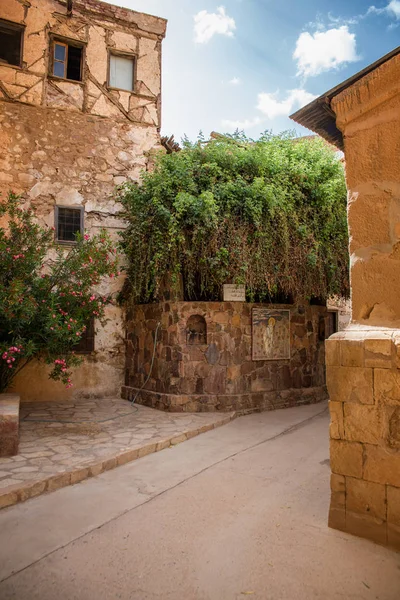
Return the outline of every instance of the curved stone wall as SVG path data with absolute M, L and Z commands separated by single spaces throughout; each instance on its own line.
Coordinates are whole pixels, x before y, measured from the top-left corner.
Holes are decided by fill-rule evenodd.
M 165 302 L 154 304 L 136 306 L 127 321 L 127 354 L 125 385 L 122 390 L 123 397 L 132 399 L 145 382 L 150 371 L 157 323 L 161 323 L 159 330 L 153 367 L 149 380 L 138 396 L 137 401 L 148 406 L 176 412 L 193 411 L 237 410 L 243 412 L 272 409 L 316 402 L 326 398 L 323 331 L 329 332 L 327 307 L 306 304 L 290 305 L 253 304 L 240 302 Z M 253 349 L 252 320 L 253 308 L 282 309 L 289 312 L 290 359 L 253 360 Z M 206 328 L 205 338 L 188 329 L 191 316 L 204 317 Z

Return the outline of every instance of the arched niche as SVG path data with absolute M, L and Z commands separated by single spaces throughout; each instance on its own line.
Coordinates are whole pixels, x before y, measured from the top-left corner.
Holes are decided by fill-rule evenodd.
M 207 343 L 207 325 L 204 317 L 200 315 L 196 314 L 190 316 L 187 322 L 186 329 L 186 338 L 187 344 L 192 345 L 199 345 Z

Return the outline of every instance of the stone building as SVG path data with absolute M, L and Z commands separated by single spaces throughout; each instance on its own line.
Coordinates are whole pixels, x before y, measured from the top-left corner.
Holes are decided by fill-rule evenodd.
M 8 0 L 0 4 L 0 190 L 3 198 L 9 190 L 22 194 L 27 206 L 32 206 L 41 225 L 55 226 L 56 241 L 70 245 L 76 230 L 84 229 L 92 233 L 105 226 L 114 238 L 124 224 L 120 217 L 120 206 L 114 200 L 114 187 L 128 179 L 137 180 L 151 160 L 151 153 L 159 144 L 161 104 L 161 46 L 166 30 L 166 20 L 92 0 Z M 23 371 L 17 382 L 16 389 L 25 401 L 90 393 L 102 395 L 119 393 L 123 379 L 124 361 L 124 330 L 121 310 L 113 305 L 107 312 L 108 325 L 90 329 L 83 349 L 86 353 L 84 365 L 75 373 L 73 392 L 48 379 L 45 367 L 35 364 Z M 119 278 L 106 292 L 114 292 L 122 285 Z
M 329 522 L 331 526 L 400 549 L 400 202 L 400 46 L 387 55 L 294 114 L 292 118 L 322 136 L 345 152 L 350 242 L 352 306 L 352 323 L 346 331 L 335 334 L 326 343 L 327 384 L 330 397 L 331 427 L 331 500 Z

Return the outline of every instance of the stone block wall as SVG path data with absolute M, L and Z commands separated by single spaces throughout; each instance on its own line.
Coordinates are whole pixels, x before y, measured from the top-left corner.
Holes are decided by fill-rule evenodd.
M 136 306 L 127 319 L 127 355 L 125 385 L 122 390 L 123 397 L 132 399 L 145 382 L 150 371 L 157 322 L 161 323 L 153 368 L 149 381 L 139 395 L 137 401 L 148 406 L 176 412 L 190 411 L 237 410 L 243 412 L 279 408 L 320 401 L 326 397 L 325 385 L 324 344 L 319 338 L 321 330 L 321 321 L 327 320 L 327 307 L 302 304 L 294 306 L 252 304 L 239 302 L 164 302 L 162 303 Z M 287 360 L 252 360 L 252 307 L 285 308 L 290 310 L 290 334 L 291 358 Z M 189 344 L 187 321 L 194 315 L 204 318 L 207 328 L 205 342 L 201 334 L 193 334 L 203 343 Z
M 336 124 L 344 137 L 348 202 L 349 242 L 351 275 L 352 323 L 347 331 L 334 335 L 326 344 L 327 380 L 331 412 L 331 443 L 332 491 L 329 523 L 333 527 L 400 549 L 400 372 L 399 351 L 400 329 L 400 157 L 399 149 L 400 129 L 400 55 L 396 54 L 355 81 L 332 99 L 331 106 L 336 115 Z
M 84 207 L 84 229 L 94 233 L 105 226 L 113 239 L 124 225 L 120 205 L 115 198 L 116 186 L 128 180 L 139 181 L 141 170 L 151 168 L 153 152 L 158 149 L 161 112 L 161 45 L 166 29 L 166 20 L 93 0 L 74 0 L 71 15 L 64 0 L 10 0 L 0 3 L 0 18 L 23 27 L 23 48 L 21 66 L 0 63 L 0 200 L 11 190 L 22 195 L 26 207 L 32 207 L 40 225 L 54 227 L 55 206 Z M 61 384 L 48 379 L 48 367 L 36 363 L 28 366 L 18 377 L 14 389 L 20 393 L 23 401 L 62 399 L 82 395 L 105 396 L 119 393 L 124 371 L 124 314 L 116 304 L 107 309 L 105 328 L 96 323 L 95 350 L 74 374 L 72 389 L 66 391 Z M 51 39 L 81 44 L 82 48 L 82 81 L 72 81 L 51 75 Z M 111 89 L 107 82 L 109 52 L 123 52 L 135 59 L 135 79 L 133 91 Z M 101 293 L 112 294 L 122 287 L 123 276 L 106 283 Z
M 330 398 L 329 406 L 331 417 L 330 434 L 331 442 L 331 501 L 329 517 L 330 526 L 351 533 L 400 549 L 400 332 L 395 330 L 353 329 L 336 334 L 326 341 L 326 358 L 327 382 Z

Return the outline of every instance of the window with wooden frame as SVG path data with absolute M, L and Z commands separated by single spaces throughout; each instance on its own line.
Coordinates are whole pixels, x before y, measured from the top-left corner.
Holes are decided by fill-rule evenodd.
M 136 61 L 134 56 L 121 53 L 111 52 L 109 54 L 108 83 L 108 87 L 128 91 L 134 91 L 135 77 L 135 65 Z
M 84 228 L 84 207 L 71 207 L 55 206 L 55 238 L 57 242 L 72 244 L 76 242 L 76 237 L 77 233 L 83 234 Z
M 0 20 L 0 64 L 6 64 L 20 67 L 22 64 L 22 54 L 24 26 L 11 22 L 3 20 Z
M 95 349 L 95 322 L 94 318 L 91 318 L 87 326 L 85 331 L 82 335 L 78 344 L 75 345 L 74 348 L 75 353 L 84 354 L 92 353 Z
M 83 46 L 78 43 L 65 41 L 60 39 L 52 39 L 51 49 L 50 72 L 53 76 L 74 81 L 82 81 L 83 47 Z

